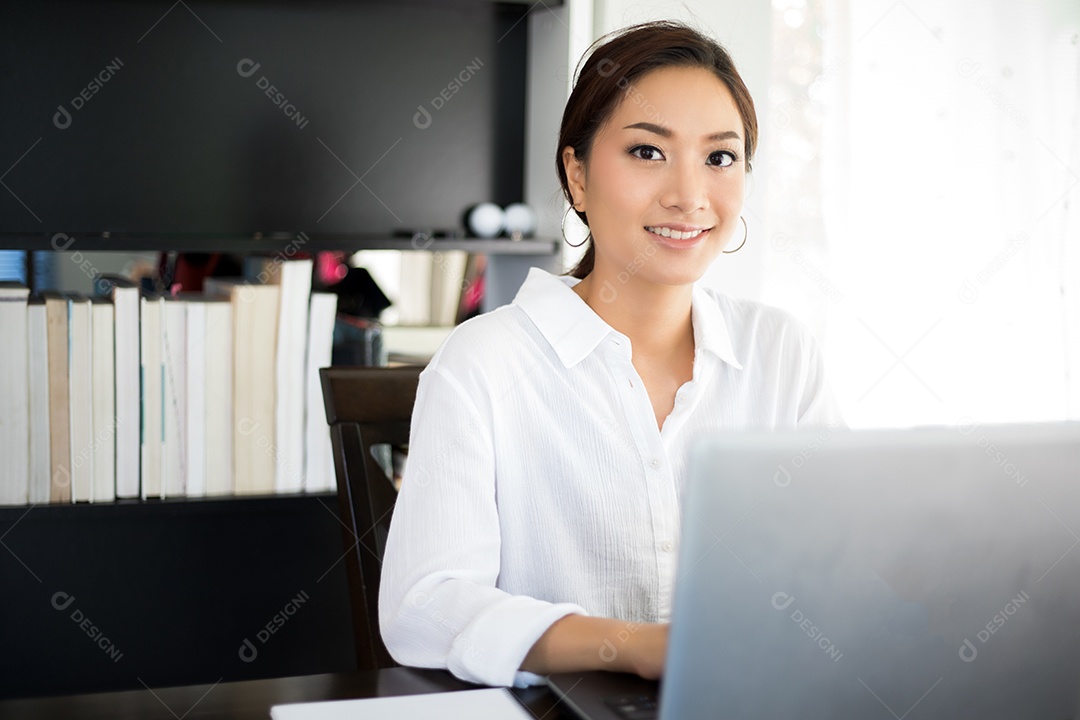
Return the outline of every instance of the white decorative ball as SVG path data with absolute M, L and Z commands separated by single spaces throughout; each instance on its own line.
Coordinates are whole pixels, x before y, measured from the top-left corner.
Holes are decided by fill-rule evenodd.
M 504 211 L 497 205 L 489 202 L 477 204 L 469 213 L 467 220 L 470 231 L 475 235 L 482 238 L 493 238 L 499 235 L 505 226 L 506 218 Z
M 538 224 L 538 216 L 532 208 L 522 203 L 515 203 L 508 206 L 505 210 L 505 227 L 508 233 L 515 237 L 529 237 L 536 232 Z

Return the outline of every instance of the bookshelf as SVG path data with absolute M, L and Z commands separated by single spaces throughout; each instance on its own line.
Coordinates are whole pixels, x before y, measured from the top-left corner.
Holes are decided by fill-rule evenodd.
M 6 170 L 0 201 L 0 250 L 128 253 L 153 251 L 279 253 L 305 231 L 304 252 L 377 249 L 475 252 L 489 257 L 485 311 L 510 300 L 531 266 L 558 271 L 561 258 L 551 144 L 568 90 L 572 37 L 589 35 L 576 19 L 591 14 L 591 2 L 575 2 L 574 17 L 561 1 L 405 0 L 228 3 L 221 0 L 192 0 L 162 16 L 168 7 L 95 0 L 82 4 L 52 2 L 0 10 L 0 40 L 15 56 L 39 58 L 0 83 L 0 98 L 27 111 L 8 114 L 0 148 Z M 335 496 L 326 493 L 0 507 L 0 585 L 7 589 L 0 613 L 9 651 L 0 662 L 4 697 L 101 691 L 349 670 L 355 667 Z M 465 206 L 487 200 L 503 205 L 524 200 L 540 212 L 540 237 L 522 240 L 440 239 L 427 246 L 392 234 L 394 227 L 456 227 Z M 420 103 L 428 104 L 476 57 L 483 66 L 423 130 L 410 122 Z M 311 123 L 298 129 L 256 84 L 261 73 L 287 92 Z M 264 644 L 255 635 L 301 591 L 311 598 Z M 122 68 L 79 109 L 70 101 L 118 57 Z M 427 68 L 398 67 L 349 55 L 406 51 Z M 109 657 L 81 623 L 87 619 L 123 653 L 118 661 Z M 237 74 L 237 62 L 247 57 L 264 67 L 252 78 Z M 322 12 L 348 19 L 313 37 Z M 245 637 L 257 644 L 258 658 L 248 663 L 238 653 Z M 73 118 L 64 128 L 52 120 L 61 103 Z M 374 30 L 356 31 L 357 14 L 369 15 Z M 357 188 L 345 196 L 358 176 L 380 194 Z M 159 120 L 168 142 L 152 145 Z M 61 248 L 52 243 L 57 231 L 72 239 Z M 45 44 L 59 49 L 47 56 L 31 51 Z M 383 201 L 402 219 L 392 222 Z

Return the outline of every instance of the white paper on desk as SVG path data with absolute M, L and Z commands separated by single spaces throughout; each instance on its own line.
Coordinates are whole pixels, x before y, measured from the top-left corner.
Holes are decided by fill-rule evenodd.
M 332 701 L 279 705 L 271 708 L 271 720 L 409 720 L 432 717 L 442 720 L 475 720 L 479 718 L 494 720 L 536 720 L 504 687 L 369 699 Z

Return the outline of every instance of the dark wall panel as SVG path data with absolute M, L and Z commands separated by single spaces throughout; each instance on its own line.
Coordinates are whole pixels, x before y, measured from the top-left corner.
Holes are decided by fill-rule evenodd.
M 3 109 L 0 157 L 9 191 L 0 195 L 0 232 L 252 232 L 257 231 L 386 232 L 399 227 L 456 225 L 465 206 L 488 199 L 504 204 L 522 199 L 526 7 L 486 3 L 348 2 L 184 2 L 51 2 L 0 5 L 0 105 Z
M 0 697 L 37 696 L 202 683 L 351 670 L 356 668 L 340 525 L 334 496 L 301 496 L 252 499 L 201 500 L 0 509 L 4 548 L 0 553 L 0 679 Z

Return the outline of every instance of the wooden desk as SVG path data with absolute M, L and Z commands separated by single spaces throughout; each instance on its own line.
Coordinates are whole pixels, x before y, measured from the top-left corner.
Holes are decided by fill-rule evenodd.
M 131 719 L 225 718 L 268 720 L 271 706 L 284 703 L 390 696 L 470 689 L 477 687 L 457 680 L 445 671 L 394 668 L 376 671 L 329 674 L 143 690 L 1 701 L 0 718 L 18 718 L 22 720 L 66 720 L 74 718 Z M 513 691 L 537 717 L 546 720 L 571 720 L 573 716 L 564 711 L 547 688 L 536 687 Z

